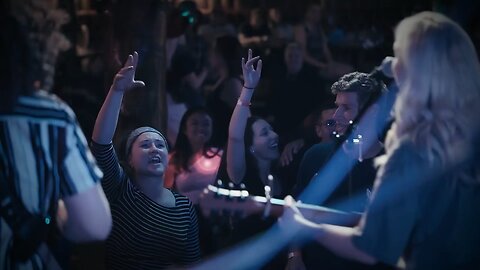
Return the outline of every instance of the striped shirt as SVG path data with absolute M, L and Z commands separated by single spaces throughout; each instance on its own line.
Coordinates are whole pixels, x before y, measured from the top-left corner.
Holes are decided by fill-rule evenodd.
M 68 106 L 55 96 L 41 90 L 30 96 L 23 96 L 18 99 L 18 103 L 12 112 L 0 114 L 0 181 L 10 181 L 9 186 L 13 187 L 29 212 L 44 215 L 48 212 L 51 200 L 71 196 L 91 188 L 101 179 L 102 173 L 97 166 L 73 112 Z M 9 257 L 10 250 L 12 243 L 12 232 L 6 221 L 2 218 L 0 222 L 0 269 L 45 269 L 40 257 L 37 253 L 27 262 L 21 265 L 13 263 Z
M 197 217 L 195 211 L 187 197 L 173 192 L 176 202 L 175 207 L 167 207 L 160 205 L 149 198 L 135 186 L 119 164 L 113 145 L 102 145 L 92 142 L 91 147 L 92 151 L 104 173 L 102 185 L 110 203 L 113 222 L 112 232 L 107 240 L 107 265 L 109 269 L 160 269 L 175 265 L 187 265 L 198 261 L 200 256 Z

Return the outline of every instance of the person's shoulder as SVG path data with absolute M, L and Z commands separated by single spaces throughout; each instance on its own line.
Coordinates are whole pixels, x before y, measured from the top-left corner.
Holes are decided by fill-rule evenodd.
M 187 208 L 188 209 L 193 207 L 192 204 L 192 203 L 188 197 L 177 192 L 173 190 L 170 190 L 174 196 L 175 198 L 176 206 L 183 209 L 183 208 Z
M 422 147 L 418 145 L 410 139 L 404 138 L 405 139 L 400 139 L 392 146 L 387 150 L 385 155 L 379 157 L 374 161 L 379 165 L 383 165 L 385 170 L 397 171 L 402 170 L 409 171 L 412 176 L 421 172 L 429 170 L 432 164 L 427 157 L 425 151 L 422 151 Z
M 334 151 L 335 147 L 335 143 L 331 142 L 322 142 L 315 144 L 308 149 L 305 153 L 305 156 L 329 155 Z
M 55 115 L 58 117 L 62 117 L 62 114 L 68 120 L 72 120 L 76 119 L 75 114 L 68 104 L 56 95 L 43 90 L 39 90 L 31 95 L 27 96 L 21 96 L 19 99 L 21 105 L 29 108 L 33 110 L 37 110 L 48 111 L 51 113 L 47 114 L 51 116 Z
M 422 146 L 419 145 L 415 143 L 410 139 L 406 138 L 401 138 L 396 142 L 394 147 L 391 148 L 389 156 L 391 156 L 394 158 L 411 159 L 412 163 L 414 161 L 418 161 L 424 159 L 423 155 L 422 154 Z

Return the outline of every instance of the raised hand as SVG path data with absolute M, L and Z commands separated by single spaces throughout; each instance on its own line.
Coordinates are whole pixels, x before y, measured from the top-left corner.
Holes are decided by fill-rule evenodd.
M 138 53 L 135 51 L 133 55 L 129 55 L 123 67 L 114 77 L 112 85 L 112 89 L 116 91 L 124 92 L 131 89 L 145 86 L 145 82 L 135 80 L 135 72 L 137 67 L 138 61 Z
M 245 58 L 242 57 L 242 68 L 244 80 L 244 87 L 246 88 L 253 89 L 257 86 L 261 76 L 262 66 L 262 61 L 259 56 L 253 57 L 252 59 L 252 51 L 250 48 L 248 51 L 248 58 L 246 62 L 245 63 Z M 257 61 L 257 65 L 255 69 L 254 65 Z

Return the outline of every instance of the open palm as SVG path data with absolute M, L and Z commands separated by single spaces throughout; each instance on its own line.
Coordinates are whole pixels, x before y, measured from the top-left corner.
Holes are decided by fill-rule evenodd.
M 115 91 L 119 91 L 124 92 L 131 89 L 145 86 L 145 82 L 135 80 L 135 72 L 137 67 L 138 61 L 138 53 L 134 51 L 133 55 L 129 55 L 123 67 L 115 76 L 113 82 L 112 87 Z

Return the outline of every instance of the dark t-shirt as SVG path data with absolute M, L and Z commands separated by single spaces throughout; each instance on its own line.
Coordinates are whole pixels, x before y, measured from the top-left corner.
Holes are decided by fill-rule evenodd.
M 362 162 L 352 159 L 341 149 L 335 153 L 336 147 L 335 143 L 319 143 L 310 148 L 305 154 L 300 165 L 296 186 L 294 188 L 294 196 L 306 203 L 318 204 L 318 199 L 324 198 L 324 202 L 319 204 L 326 206 L 345 211 L 364 211 L 367 201 L 367 190 L 372 188 L 376 173 L 373 163 L 373 159 L 367 159 Z M 338 257 L 334 254 L 319 244 L 313 242 L 306 245 L 302 248 L 302 256 L 307 269 L 392 269 L 389 267 L 382 265 L 369 266 L 349 260 Z M 341 182 L 335 187 L 335 183 L 331 180 L 343 178 Z M 303 194 L 303 191 L 311 182 L 313 182 L 311 187 Z M 349 201 L 349 203 L 340 203 L 343 201 Z M 314 175 L 318 172 L 317 176 Z
M 458 178 L 459 173 L 468 175 L 475 171 L 475 164 L 467 164 L 453 171 L 446 166 L 435 162 L 429 163 L 425 157 L 419 155 L 418 148 L 408 141 L 404 141 L 390 155 L 388 161 L 379 171 L 371 203 L 360 224 L 358 236 L 354 237 L 353 242 L 357 247 L 383 262 L 394 265 L 398 262 L 399 258 L 403 255 L 408 269 L 480 269 L 480 184 L 476 178 L 476 183 L 469 183 Z

